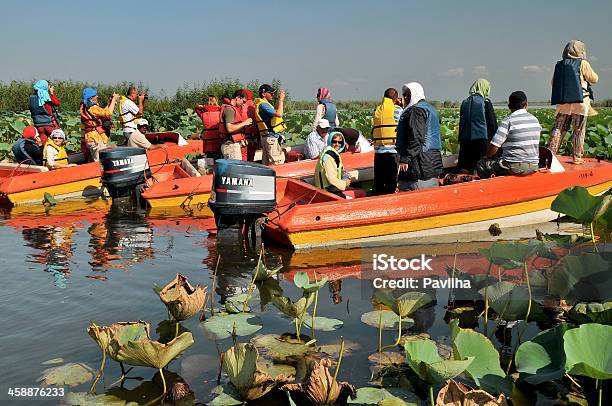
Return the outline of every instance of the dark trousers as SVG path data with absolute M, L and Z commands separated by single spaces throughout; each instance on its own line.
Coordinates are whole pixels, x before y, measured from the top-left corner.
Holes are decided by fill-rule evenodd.
M 458 169 L 468 170 L 472 174 L 479 160 L 486 155 L 489 141 L 485 139 L 469 141 L 459 142 L 460 146 L 458 160 Z
M 396 192 L 399 163 L 399 154 L 395 153 L 375 153 L 374 158 L 374 178 L 373 195 L 391 194 Z
M 344 199 L 346 199 L 346 197 L 340 189 L 333 185 L 330 185 L 325 188 L 325 190 L 340 197 Z

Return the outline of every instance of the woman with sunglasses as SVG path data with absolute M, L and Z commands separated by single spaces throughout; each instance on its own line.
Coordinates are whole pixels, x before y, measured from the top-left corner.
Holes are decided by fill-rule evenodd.
M 56 129 L 51 132 L 50 136 L 45 145 L 43 152 L 43 163 L 50 169 L 57 169 L 76 166 L 76 164 L 69 163 L 67 153 L 64 147 L 66 137 L 63 131 L 59 129 Z
M 348 188 L 351 182 L 350 178 L 344 174 L 344 170 L 340 153 L 346 149 L 346 143 L 343 135 L 339 132 L 333 132 L 329 138 L 329 144 L 322 152 L 315 170 L 315 186 L 324 189 L 343 198 L 347 198 L 342 192 Z

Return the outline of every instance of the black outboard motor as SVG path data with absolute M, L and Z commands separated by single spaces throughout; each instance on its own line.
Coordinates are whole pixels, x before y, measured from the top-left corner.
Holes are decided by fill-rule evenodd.
M 100 162 L 102 166 L 102 185 L 104 185 L 113 199 L 130 197 L 135 197 L 136 193 L 137 187 L 145 182 L 145 176 L 150 176 L 150 171 L 147 157 L 145 149 L 132 147 L 119 147 L 115 148 L 110 148 L 100 151 Z
M 260 237 L 261 223 L 267 213 L 272 212 L 276 206 L 276 175 L 273 169 L 264 165 L 246 161 L 218 159 L 215 163 L 212 189 L 208 204 L 215 215 L 215 219 L 220 236 L 225 230 L 232 229 L 239 232 L 252 233 L 252 237 Z

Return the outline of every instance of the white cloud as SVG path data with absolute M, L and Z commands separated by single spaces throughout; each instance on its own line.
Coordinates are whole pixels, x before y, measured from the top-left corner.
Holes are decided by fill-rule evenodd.
M 478 65 L 473 68 L 473 73 L 477 75 L 488 75 L 489 73 L 487 67 L 483 65 Z
M 539 73 L 546 72 L 550 71 L 550 68 L 546 66 L 532 65 L 526 65 L 522 67 L 524 71 L 532 73 Z
M 449 77 L 461 77 L 464 75 L 465 69 L 462 67 L 458 67 L 456 68 L 448 69 L 447 71 L 440 74 L 440 76 Z

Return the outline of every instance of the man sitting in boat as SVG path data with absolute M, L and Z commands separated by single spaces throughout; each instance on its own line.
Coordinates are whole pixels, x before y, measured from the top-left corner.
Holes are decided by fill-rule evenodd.
M 324 189 L 343 198 L 347 197 L 341 192 L 347 189 L 351 182 L 350 178 L 344 175 L 344 170 L 340 153 L 346 148 L 346 144 L 343 135 L 337 131 L 331 134 L 329 144 L 322 152 L 315 170 L 314 182 L 316 187 Z
M 327 139 L 329 134 L 330 124 L 328 120 L 323 118 L 319 120 L 315 130 L 312 131 L 307 137 L 305 141 L 304 148 L 304 153 L 307 159 L 318 159 L 324 149 L 328 146 Z
M 253 119 L 246 117 L 246 112 L 242 108 L 246 100 L 246 95 L 243 88 L 235 91 L 229 103 L 224 103 L 221 108 L 221 117 L 219 125 L 219 134 L 222 139 L 221 150 L 224 159 L 242 160 L 242 153 L 241 148 L 247 146 L 245 129 L 253 123 Z
M 52 131 L 48 140 L 47 141 L 43 151 L 43 163 L 50 169 L 57 169 L 76 166 L 77 165 L 69 162 L 67 153 L 64 147 L 66 137 L 63 131 L 58 129 Z
M 165 144 L 153 144 L 146 138 L 146 134 L 149 128 L 149 121 L 143 118 L 139 118 L 141 119 L 137 119 L 137 127 L 131 134 L 128 140 L 127 146 L 132 147 L 137 147 L 145 149 L 153 149 L 166 148 Z
M 510 95 L 508 104 L 511 114 L 501 122 L 493 138 L 489 144 L 486 157 L 479 161 L 476 168 L 480 178 L 488 178 L 494 176 L 512 175 L 523 176 L 538 171 L 540 134 L 542 129 L 538 119 L 527 111 L 528 103 L 526 95 L 523 91 L 515 91 Z M 500 147 L 502 151 L 501 157 L 496 157 Z
M 443 168 L 441 152 L 441 145 L 440 122 L 438 112 L 431 104 L 426 101 L 422 85 L 416 82 L 411 82 L 402 87 L 403 96 L 406 107 L 400 118 L 397 129 L 397 139 L 396 148 L 400 157 L 399 173 L 398 178 L 400 191 L 422 190 L 428 188 L 439 187 L 438 175 L 442 173 Z
M 36 127 L 32 126 L 26 126 L 22 132 L 22 137 L 15 142 L 12 147 L 12 151 L 15 157 L 16 162 L 31 165 L 42 165 L 43 155 L 41 148 L 41 139 Z

